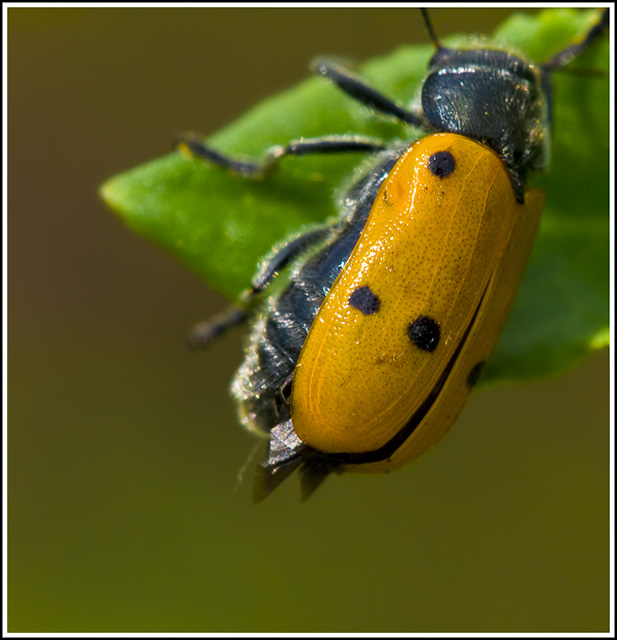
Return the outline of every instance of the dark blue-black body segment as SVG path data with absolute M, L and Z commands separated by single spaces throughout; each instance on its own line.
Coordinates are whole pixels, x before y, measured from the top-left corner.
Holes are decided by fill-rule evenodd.
M 505 51 L 489 49 L 461 50 L 442 48 L 435 53 L 429 65 L 429 71 L 422 88 L 421 99 L 424 116 L 436 131 L 459 134 L 479 141 L 490 147 L 499 154 L 508 170 L 517 199 L 523 202 L 526 177 L 530 171 L 543 168 L 548 160 L 550 121 L 550 77 L 537 66 L 532 65 Z
M 358 181 L 345 196 L 346 206 L 350 214 L 328 226 L 329 233 L 324 245 L 305 261 L 299 269 L 290 275 L 288 284 L 277 297 L 270 299 L 261 322 L 257 322 L 251 341 L 254 348 L 253 357 L 248 359 L 238 373 L 234 386 L 234 394 L 243 404 L 245 415 L 250 415 L 253 425 L 267 433 L 276 424 L 289 418 L 289 412 L 283 390 L 291 378 L 307 335 L 321 305 L 352 252 L 360 237 L 380 186 L 402 153 L 402 149 L 388 152 L 381 155 L 375 169 Z M 322 236 L 314 231 L 308 232 L 323 241 Z

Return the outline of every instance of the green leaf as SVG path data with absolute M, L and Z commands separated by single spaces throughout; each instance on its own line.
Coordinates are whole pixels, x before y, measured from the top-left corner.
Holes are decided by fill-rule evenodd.
M 547 191 L 547 202 L 538 239 L 511 319 L 482 380 L 484 384 L 546 374 L 565 369 L 590 352 L 608 344 L 608 201 L 609 195 L 608 38 L 604 37 L 571 65 L 595 72 L 586 76 L 558 72 L 554 74 L 554 113 L 551 168 L 532 182 Z M 110 179 L 101 189 L 102 198 L 134 229 L 172 252 L 211 285 L 234 300 L 249 284 L 258 263 L 272 246 L 306 225 L 322 221 L 337 214 L 337 202 L 352 179 L 371 165 L 358 154 L 285 158 L 274 175 L 262 181 L 244 179 L 198 159 L 190 159 L 176 152 Z M 302 137 L 315 137 L 328 134 L 362 134 L 389 140 L 412 140 L 423 134 L 374 114 L 321 78 L 315 77 L 264 102 L 208 140 L 211 146 L 236 157 L 259 158 L 268 147 Z M 514 15 L 499 27 L 494 42 L 542 62 L 586 32 L 599 16 L 598 10 L 549 9 L 536 16 Z M 402 48 L 386 57 L 367 62 L 357 70 L 371 85 L 406 105 L 416 98 L 434 48 L 425 45 Z M 470 41 L 466 36 L 444 38 L 445 45 L 460 46 Z M 597 77 L 597 70 L 605 70 L 606 77 Z

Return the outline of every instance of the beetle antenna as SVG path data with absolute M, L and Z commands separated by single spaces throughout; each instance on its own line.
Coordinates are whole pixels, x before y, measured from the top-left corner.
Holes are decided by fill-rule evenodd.
M 429 18 L 427 8 L 420 8 L 422 15 L 429 37 L 437 49 L 442 49 L 444 48 L 439 41 L 436 35 L 431 22 Z

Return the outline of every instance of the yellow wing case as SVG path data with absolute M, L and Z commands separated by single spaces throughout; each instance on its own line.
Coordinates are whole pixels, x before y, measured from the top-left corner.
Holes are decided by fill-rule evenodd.
M 363 464 L 365 470 L 382 470 L 409 461 L 442 436 L 463 407 L 480 366 L 493 350 L 514 298 L 531 248 L 543 202 L 539 192 L 528 193 L 525 204 L 519 204 L 514 196 L 509 175 L 497 154 L 479 142 L 453 134 L 435 134 L 419 140 L 401 157 L 380 188 L 360 240 L 319 311 L 304 344 L 294 375 L 291 406 L 294 428 L 300 439 L 315 449 L 332 453 L 367 453 L 382 448 L 415 419 L 417 423 L 389 462 Z

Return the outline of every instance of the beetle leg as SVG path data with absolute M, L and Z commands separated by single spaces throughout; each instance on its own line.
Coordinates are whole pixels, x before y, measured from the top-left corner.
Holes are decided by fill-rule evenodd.
M 260 179 L 275 167 L 280 159 L 285 156 L 298 156 L 312 154 L 345 153 L 350 152 L 377 152 L 388 148 L 385 142 L 377 139 L 363 136 L 327 136 L 315 138 L 309 138 L 292 141 L 286 145 L 275 145 L 267 149 L 261 161 L 249 161 L 231 157 L 216 150 L 203 142 L 200 135 L 193 133 L 187 133 L 178 137 L 176 141 L 176 147 L 182 151 L 205 159 L 214 164 L 247 178 Z
M 293 260 L 313 245 L 326 239 L 330 232 L 331 226 L 323 226 L 303 234 L 284 245 L 273 255 L 271 259 L 264 263 L 258 274 L 253 278 L 252 287 L 245 295 L 248 296 L 256 295 L 263 291 L 272 281 L 279 271 L 289 264 Z
M 209 320 L 199 323 L 192 328 L 186 340 L 187 346 L 192 350 L 206 347 L 215 340 L 230 329 L 241 324 L 247 320 L 249 315 L 246 311 L 235 306 L 231 306 L 221 313 L 214 316 Z
M 556 54 L 541 65 L 544 70 L 549 71 L 560 69 L 568 64 L 577 57 L 593 42 L 609 28 L 609 9 L 605 9 L 599 21 L 591 28 L 580 42 L 569 46 Z
M 423 117 L 402 107 L 389 98 L 367 84 L 347 69 L 334 63 L 319 60 L 312 64 L 315 71 L 329 79 L 348 95 L 371 108 L 396 118 L 408 124 L 425 130 L 431 128 Z
M 267 261 L 254 279 L 251 287 L 241 297 L 241 307 L 233 305 L 206 321 L 196 324 L 191 330 L 186 340 L 188 348 L 194 350 L 207 347 L 230 329 L 243 323 L 249 319 L 250 313 L 247 309 L 253 298 L 263 292 L 281 270 L 291 261 L 312 245 L 326 238 L 330 231 L 330 227 L 326 226 L 308 232 L 292 240 L 275 253 L 271 260 Z

